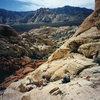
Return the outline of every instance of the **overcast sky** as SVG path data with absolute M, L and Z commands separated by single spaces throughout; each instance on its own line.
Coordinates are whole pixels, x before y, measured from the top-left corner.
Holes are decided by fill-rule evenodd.
M 92 9 L 94 9 L 94 0 L 0 0 L 0 8 L 2 8 L 10 10 L 21 11 L 25 11 L 34 10 L 38 9 L 42 7 L 43 8 L 53 8 L 62 7 L 66 5 L 74 6 L 79 7 L 84 7 Z

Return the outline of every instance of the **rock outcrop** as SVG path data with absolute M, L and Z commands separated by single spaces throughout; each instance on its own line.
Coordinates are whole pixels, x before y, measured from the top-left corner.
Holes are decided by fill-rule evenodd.
M 78 36 L 79 35 L 83 32 L 89 29 L 94 26 L 96 26 L 100 31 L 100 19 L 99 14 L 100 16 L 100 10 L 99 6 L 100 6 L 99 0 L 97 1 L 96 2 L 97 7 L 96 5 L 95 7 L 95 11 L 88 17 L 87 17 L 80 27 L 77 31 L 75 35 L 74 33 L 74 36 Z M 86 28 L 86 26 L 87 26 L 87 27 Z
M 44 77 L 48 78 L 53 81 L 56 80 L 61 79 L 62 77 L 70 75 L 71 76 L 75 76 L 85 69 L 85 68 L 92 67 L 96 64 L 94 60 L 96 59 L 100 59 L 98 56 L 98 53 L 95 53 L 100 51 L 100 32 L 99 28 L 98 28 L 100 24 L 99 22 L 100 16 L 99 8 L 100 7 L 95 7 L 99 9 L 95 9 L 95 10 L 83 23 L 73 36 L 69 39 L 58 49 L 49 57 L 47 62 L 39 67 L 34 73 L 33 71 L 33 75 L 32 77 L 34 81 L 35 77 L 35 74 L 38 74 L 38 72 L 41 72 L 41 78 Z M 98 22 L 98 25 L 95 24 Z M 89 64 L 90 65 L 85 65 L 85 64 Z M 94 56 L 93 56 L 94 52 L 95 54 Z M 96 57 L 95 59 L 94 57 L 95 55 Z M 98 6 L 98 3 L 96 3 L 97 5 Z M 95 1 L 98 2 L 98 1 L 99 0 Z M 93 21 L 90 20 L 93 19 Z M 78 70 L 75 70 L 76 69 Z M 75 73 L 72 73 L 73 72 Z
M 22 85 L 23 81 L 17 82 L 16 84 L 14 83 L 4 92 L 3 96 L 3 100 L 9 99 L 14 100 L 33 100 L 34 97 L 34 100 L 40 99 L 43 100 L 79 100 L 81 96 L 81 100 L 99 100 L 100 98 L 99 93 L 100 93 L 99 89 L 100 91 L 99 83 L 94 84 L 90 81 L 85 80 L 87 79 L 77 78 L 79 79 L 75 79 L 70 82 L 71 83 L 65 84 L 61 84 L 60 81 L 52 82 L 50 83 L 46 86 L 41 89 L 42 88 L 33 88 L 31 91 L 25 92 L 26 91 L 26 88 Z M 18 86 L 23 86 L 20 89 L 23 87 L 23 89 L 22 89 L 24 92 L 20 92 L 16 89 L 18 89 Z

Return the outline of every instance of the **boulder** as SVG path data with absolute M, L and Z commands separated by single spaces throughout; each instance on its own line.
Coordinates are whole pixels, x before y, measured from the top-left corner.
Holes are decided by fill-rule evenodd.
M 14 37 L 18 37 L 18 35 L 16 31 L 9 26 L 0 24 L 0 35 L 7 37 L 13 36 Z

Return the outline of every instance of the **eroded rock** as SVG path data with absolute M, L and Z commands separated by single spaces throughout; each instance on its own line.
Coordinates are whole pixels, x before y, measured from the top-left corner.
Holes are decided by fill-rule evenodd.
M 84 21 L 80 27 L 72 37 L 70 38 L 59 48 L 49 57 L 47 62 L 39 67 L 35 72 L 33 72 L 32 76 L 33 80 L 36 80 L 35 75 L 36 77 L 36 74 L 40 73 L 38 77 L 41 79 L 43 75 L 44 76 L 52 81 L 58 80 L 66 76 L 78 76 L 80 72 L 82 72 L 84 69 L 94 67 L 95 65 L 100 66 L 95 62 L 94 61 L 94 57 L 93 53 L 100 50 L 99 41 L 100 43 L 100 31 L 96 25 L 94 24 L 97 22 L 99 22 L 100 16 L 99 17 L 100 12 L 96 9 L 95 10 L 85 21 Z M 98 3 L 99 4 L 96 3 L 97 8 L 100 8 L 98 5 L 100 4 Z M 95 2 L 100 2 L 98 0 Z

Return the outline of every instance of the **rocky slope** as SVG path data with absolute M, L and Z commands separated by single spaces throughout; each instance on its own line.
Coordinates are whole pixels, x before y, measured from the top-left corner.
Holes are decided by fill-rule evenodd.
M 83 23 L 73 36 L 69 39 L 58 49 L 49 57 L 47 63 L 46 63 L 43 65 L 39 67 L 41 68 L 37 70 L 37 72 L 42 70 L 42 74 L 43 76 L 48 78 L 53 81 L 53 80 L 57 80 L 65 76 L 70 75 L 76 75 L 80 73 L 82 69 L 83 70 L 86 66 L 86 68 L 91 66 L 94 65 L 93 60 L 99 59 L 100 53 L 99 55 L 100 49 L 100 37 L 99 39 L 100 31 L 99 29 L 100 25 L 99 21 L 100 19 L 99 14 L 100 14 L 99 10 L 96 9 Z M 58 65 L 57 66 L 57 67 L 54 66 Z M 36 72 L 34 72 L 35 73 L 36 75 Z M 42 68 L 43 66 L 43 70 Z M 33 75 L 34 77 L 34 74 Z
M 2 87 L 3 88 L 6 88 L 10 83 L 15 81 L 21 78 L 25 77 L 26 74 L 34 70 L 35 69 L 44 62 L 46 62 L 41 60 L 36 61 L 36 60 L 32 60 L 31 57 L 35 59 L 37 59 L 36 56 L 37 55 L 39 55 L 35 52 L 38 52 L 36 47 L 33 46 L 31 42 L 28 42 L 24 40 L 23 39 L 21 36 L 19 36 L 15 30 L 8 26 L 2 25 L 0 25 L 0 91 Z M 29 49 L 30 45 L 34 48 L 33 49 Z M 17 71 L 19 72 L 16 72 Z
M 12 57 L 7 58 L 3 57 L 0 57 L 0 92 L 2 89 L 6 89 L 12 82 L 18 81 L 18 80 L 23 78 L 29 73 L 33 71 L 46 61 L 42 60 L 32 60 L 31 58 L 27 57 L 16 58 Z
M 66 26 L 64 27 L 57 27 L 59 28 L 53 27 L 42 27 L 37 29 L 33 29 L 28 32 L 26 32 L 22 34 L 21 35 L 23 39 L 24 40 L 25 40 L 32 44 L 34 48 L 35 46 L 39 52 L 38 53 L 38 59 L 40 54 L 40 58 L 43 59 L 47 58 L 50 54 L 54 52 L 58 47 L 62 45 L 65 41 L 67 39 L 76 32 L 76 31 L 78 27 L 76 26 Z M 32 47 L 31 48 L 32 50 Z
M 92 14 L 92 10 L 84 8 L 75 7 L 65 6 L 65 7 L 53 9 L 45 8 L 41 8 L 35 11 L 23 12 L 19 12 L 9 11 L 2 9 L 0 9 L 0 24 L 14 24 L 29 23 L 27 24 L 32 23 L 49 23 L 47 22 L 52 23 L 57 23 L 62 22 L 71 23 L 71 25 L 78 24 L 80 24 L 91 12 Z
M 9 99 L 14 100 L 24 100 L 34 100 L 40 100 L 38 99 L 45 100 L 79 100 L 81 97 L 81 100 L 100 100 L 100 52 L 100 4 L 100 0 L 95 0 L 96 4 L 96 6 L 95 10 L 83 23 L 74 35 L 70 38 L 58 49 L 49 57 L 47 62 L 43 64 L 24 79 L 14 83 L 10 85 L 8 89 L 5 92 L 3 96 L 3 100 Z M 43 88 L 34 88 L 37 86 L 43 86 Z M 33 90 L 27 91 L 29 90 L 26 90 L 31 88 Z M 48 84 L 44 84 L 45 80 Z
M 28 56 L 32 56 L 33 55 L 34 57 L 34 52 L 36 56 L 37 54 L 36 55 L 35 50 L 36 52 L 35 47 L 32 47 L 35 49 L 30 49 L 30 47 L 34 46 L 30 43 L 26 41 L 24 41 L 22 37 L 18 35 L 16 31 L 11 28 L 11 27 L 3 25 L 0 25 L 0 56 L 7 57 L 11 56 L 12 57 L 19 57 Z
M 70 26 L 56 28 L 54 27 L 42 27 L 38 29 L 33 29 L 28 32 L 26 32 L 20 35 L 18 35 L 16 31 L 10 27 L 9 26 L 1 25 L 0 26 L 0 87 L 4 88 L 8 86 L 10 83 L 15 81 L 21 78 L 22 78 L 27 75 L 27 74 L 35 69 L 44 62 L 46 62 L 42 59 L 47 59 L 48 56 L 57 48 L 70 36 L 76 31 L 77 27 L 76 26 L 68 27 Z
M 43 59 L 42 57 L 46 58 L 45 57 L 45 55 L 47 56 L 57 48 L 71 35 L 76 31 L 77 27 L 75 26 L 69 27 L 69 26 L 57 28 L 51 27 L 44 27 L 37 29 L 33 29 L 28 32 L 26 32 L 20 35 L 18 35 L 16 31 L 10 27 L 9 26 L 1 25 L 0 26 L 0 56 L 7 57 L 11 56 L 12 57 L 19 57 L 28 56 L 34 59 Z

